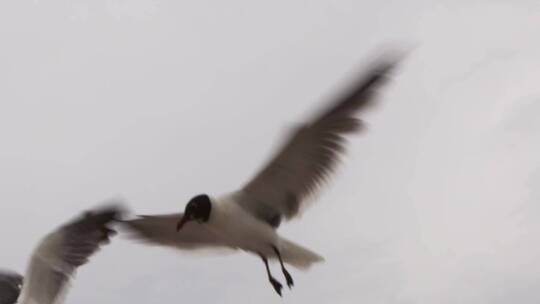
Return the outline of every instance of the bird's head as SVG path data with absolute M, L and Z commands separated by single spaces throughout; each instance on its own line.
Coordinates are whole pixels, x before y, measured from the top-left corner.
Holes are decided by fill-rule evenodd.
M 196 196 L 189 201 L 185 208 L 183 216 L 179 221 L 177 225 L 177 232 L 188 222 L 194 220 L 200 223 L 208 222 L 212 206 L 209 196 L 205 194 L 201 194 Z

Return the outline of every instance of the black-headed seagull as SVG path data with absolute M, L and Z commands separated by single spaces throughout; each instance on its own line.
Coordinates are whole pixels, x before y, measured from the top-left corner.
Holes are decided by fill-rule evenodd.
M 324 260 L 321 256 L 278 235 L 276 231 L 283 219 L 289 220 L 298 215 L 307 197 L 313 194 L 323 183 L 334 169 L 340 154 L 344 151 L 345 135 L 360 130 L 363 123 L 355 116 L 373 103 L 378 88 L 384 83 L 395 64 L 396 60 L 381 60 L 357 81 L 352 88 L 312 119 L 302 124 L 290 132 L 289 137 L 279 151 L 259 173 L 240 190 L 218 197 L 202 194 L 193 197 L 187 204 L 183 213 L 163 215 L 143 216 L 126 222 L 131 231 L 137 236 L 150 243 L 178 248 L 182 250 L 221 246 L 244 250 L 259 256 L 264 262 L 269 280 L 276 292 L 281 296 L 282 284 L 272 276 L 268 264 L 268 259 L 277 257 L 289 289 L 293 284 L 293 279 L 283 264 L 289 264 L 300 269 L 308 268 L 311 264 Z

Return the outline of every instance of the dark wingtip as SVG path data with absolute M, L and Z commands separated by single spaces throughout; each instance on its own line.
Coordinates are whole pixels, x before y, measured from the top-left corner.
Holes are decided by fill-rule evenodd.
M 124 202 L 120 200 L 112 200 L 102 204 L 101 206 L 86 212 L 87 215 L 97 218 L 99 218 L 103 221 L 109 222 L 116 221 L 120 221 L 124 218 L 127 213 L 127 209 Z
M 368 86 L 377 83 L 385 83 L 389 79 L 406 56 L 406 53 L 397 51 L 387 51 L 372 60 L 371 66 L 368 66 L 367 70 L 370 71 L 366 74 L 371 75 L 369 80 L 366 86 Z
M 405 59 L 409 55 L 410 51 L 403 50 L 402 48 L 393 48 L 379 51 L 377 56 L 372 57 L 366 69 L 371 77 L 372 82 L 379 82 L 384 83 L 395 71 L 398 67 Z
M 123 219 L 127 209 L 124 207 L 124 203 L 118 200 L 112 200 L 102 204 L 98 207 L 86 211 L 80 216 L 69 223 L 63 226 L 66 229 L 77 231 L 81 233 L 95 231 L 100 231 L 100 237 L 101 244 L 105 244 L 109 242 L 111 237 L 112 237 L 118 233 L 110 227 L 113 223 L 119 222 Z

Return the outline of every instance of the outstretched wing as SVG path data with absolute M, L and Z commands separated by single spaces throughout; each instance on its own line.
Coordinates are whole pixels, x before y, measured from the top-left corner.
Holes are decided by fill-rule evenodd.
M 178 232 L 176 226 L 178 222 L 182 217 L 182 213 L 175 214 L 145 216 L 132 220 L 124 221 L 124 223 L 137 239 L 152 244 L 166 246 L 184 250 L 187 249 L 198 249 L 202 247 L 211 247 L 226 246 L 226 244 L 216 235 L 202 225 L 195 222 L 189 222 Z
M 56 304 L 61 303 L 68 284 L 79 266 L 87 263 L 89 258 L 104 244 L 109 242 L 109 238 L 115 233 L 107 226 L 119 216 L 120 210 L 116 207 L 107 207 L 102 209 L 88 212 L 81 217 L 61 227 L 44 238 L 33 254 L 26 274 L 21 297 L 21 304 Z
M 23 280 L 22 276 L 16 273 L 4 271 L 0 271 L 0 304 L 15 304 L 17 300 L 21 290 Z
M 344 135 L 360 130 L 363 123 L 355 116 L 373 103 L 378 88 L 384 83 L 395 64 L 395 60 L 387 60 L 378 63 L 358 80 L 351 90 L 333 102 L 328 108 L 313 119 L 301 125 L 291 132 L 287 141 L 272 159 L 240 192 L 238 202 L 243 208 L 257 217 L 275 227 L 279 225 L 282 217 L 289 219 L 297 215 L 302 203 L 306 197 L 315 192 L 328 177 L 333 170 L 339 157 L 344 150 Z

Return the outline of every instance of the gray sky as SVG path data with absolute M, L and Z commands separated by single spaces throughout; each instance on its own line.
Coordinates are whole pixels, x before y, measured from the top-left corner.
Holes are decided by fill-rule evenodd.
M 336 177 L 302 219 L 283 226 L 279 232 L 323 255 L 328 260 L 305 273 L 291 270 L 297 285 L 280 300 L 266 280 L 264 267 L 258 258 L 241 253 L 229 255 L 184 254 L 160 248 L 142 247 L 119 238 L 81 269 L 66 303 L 278 303 L 538 303 L 540 299 L 539 191 L 540 175 L 540 85 L 540 42 L 537 31 L 540 26 L 539 1 L 365 1 L 248 1 L 82 0 L 32 1 L 0 1 L 0 140 L 0 240 L 0 266 L 23 272 L 32 249 L 43 235 L 81 211 L 112 197 L 124 197 L 136 213 L 179 212 L 190 197 L 201 192 L 218 194 L 233 190 L 247 180 L 265 161 L 290 124 L 304 118 L 380 51 L 392 45 L 403 45 L 412 50 L 383 97 L 381 106 L 368 114 L 370 131 L 351 138 L 349 151 Z

